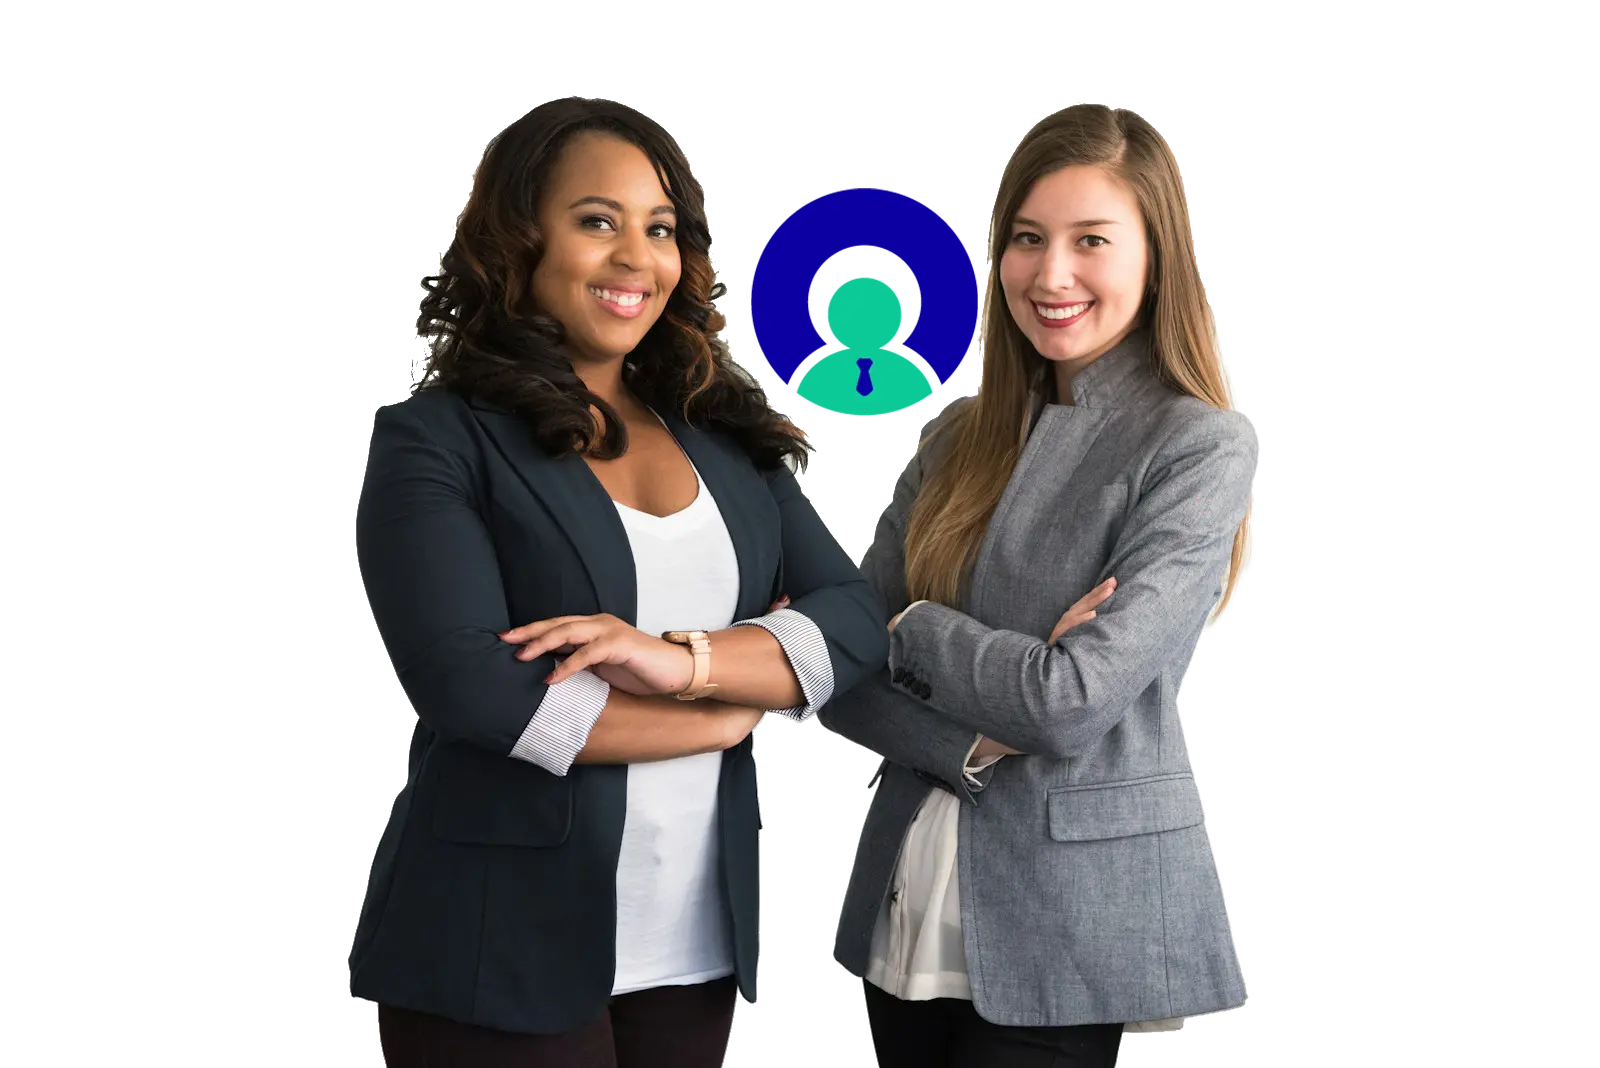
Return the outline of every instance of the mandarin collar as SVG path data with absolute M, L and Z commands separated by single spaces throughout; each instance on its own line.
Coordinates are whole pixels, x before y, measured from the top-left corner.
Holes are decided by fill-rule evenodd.
M 1134 406 L 1160 388 L 1155 371 L 1149 327 L 1140 326 L 1078 374 L 1071 383 L 1075 402 L 1071 405 L 1047 403 L 1053 365 L 1045 360 L 1035 373 L 1030 390 L 1027 416 L 1023 424 L 1023 441 L 1029 435 L 1045 408 L 1107 409 Z

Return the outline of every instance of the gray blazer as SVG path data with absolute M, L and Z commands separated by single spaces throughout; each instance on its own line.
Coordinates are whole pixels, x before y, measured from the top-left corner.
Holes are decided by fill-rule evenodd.
M 1245 417 L 1179 394 L 1158 381 L 1151 368 L 1147 335 L 1140 330 L 1076 377 L 1073 406 L 1035 403 L 1032 428 L 980 548 L 966 605 L 921 604 L 895 626 L 888 666 L 818 711 L 825 726 L 887 757 L 862 833 L 838 928 L 835 957 L 856 976 L 868 967 L 871 935 L 910 822 L 934 783 L 962 798 L 957 869 L 965 950 L 974 1006 L 984 1019 L 1004 1025 L 1049 1026 L 1144 1021 L 1199 1014 L 1238 1006 L 1246 997 L 1175 702 L 1179 685 L 1220 589 L 1236 526 L 1245 512 L 1256 461 L 1255 433 Z M 894 613 L 907 605 L 903 545 L 908 517 L 925 473 L 944 451 L 938 428 L 968 399 L 962 398 L 929 424 L 882 517 L 861 569 Z M 981 793 L 966 788 L 963 761 L 979 731 L 1029 755 L 1002 758 Z M 1045 638 L 1070 603 L 1112 574 L 1119 586 L 1093 619 L 1048 645 Z

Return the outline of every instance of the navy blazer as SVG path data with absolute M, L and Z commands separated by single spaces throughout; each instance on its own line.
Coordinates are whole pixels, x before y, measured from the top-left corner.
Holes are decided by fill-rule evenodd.
M 554 1034 L 577 1027 L 603 1012 L 612 990 L 615 965 L 615 876 L 624 821 L 627 765 L 575 765 L 565 777 L 509 755 L 543 696 L 552 655 L 523 663 L 497 634 L 513 626 L 561 615 L 607 613 L 636 622 L 636 576 L 627 536 L 612 500 L 580 456 L 544 454 L 523 416 L 430 388 L 377 412 L 356 525 L 360 571 L 382 640 L 417 717 L 406 777 L 377 848 L 351 954 L 351 991 L 357 997 L 507 1031 Z M 886 608 L 821 522 L 788 468 L 758 469 L 733 439 L 663 412 L 662 418 L 694 463 L 722 513 L 737 555 L 740 584 L 736 618 L 760 617 L 781 592 L 826 638 L 838 695 L 881 667 L 887 658 Z M 721 864 L 740 991 L 754 1001 L 757 952 L 759 815 L 751 736 L 724 753 L 718 799 Z

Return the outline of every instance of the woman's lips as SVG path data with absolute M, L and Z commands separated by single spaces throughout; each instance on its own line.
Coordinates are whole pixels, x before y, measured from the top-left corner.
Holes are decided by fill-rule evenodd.
M 1096 302 L 1088 301 L 1074 304 L 1061 304 L 1055 305 L 1032 302 L 1036 320 L 1042 326 L 1049 329 L 1063 329 L 1071 327 L 1083 319 Z
M 643 314 L 648 293 L 642 290 L 630 289 L 618 289 L 590 286 L 588 290 L 608 313 L 624 319 L 633 319 Z

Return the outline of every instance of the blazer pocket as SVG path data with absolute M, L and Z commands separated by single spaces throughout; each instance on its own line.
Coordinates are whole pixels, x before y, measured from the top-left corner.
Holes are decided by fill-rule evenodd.
M 564 843 L 570 834 L 573 802 L 571 778 L 558 777 L 537 766 L 512 757 L 452 747 L 442 752 L 435 794 L 432 824 L 435 835 L 442 840 L 471 844 L 532 847 L 552 847 Z
M 1047 793 L 1049 835 L 1055 841 L 1087 841 L 1117 838 L 1176 830 L 1203 823 L 1203 814 L 1197 789 L 1191 774 L 1181 773 L 1125 781 L 1064 787 L 1051 790 Z

